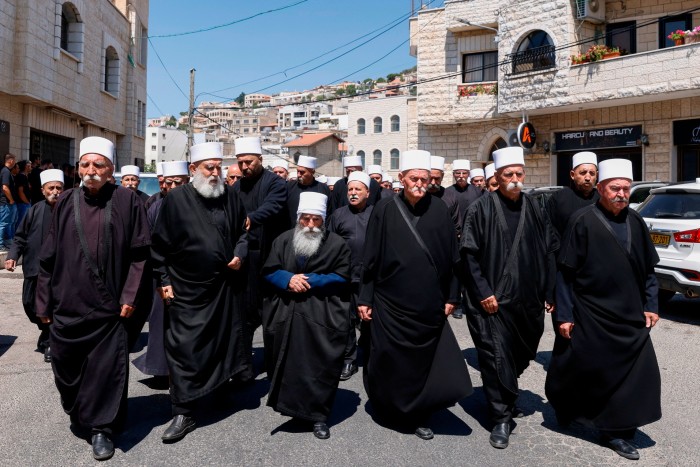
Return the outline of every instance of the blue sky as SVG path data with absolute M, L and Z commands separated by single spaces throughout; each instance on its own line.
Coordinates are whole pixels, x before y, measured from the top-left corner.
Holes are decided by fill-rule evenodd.
M 399 45 L 408 39 L 408 18 L 411 8 L 411 0 L 264 0 L 252 1 L 230 0 L 150 0 L 148 74 L 148 117 L 187 111 L 189 91 L 189 69 L 196 68 L 196 102 L 230 100 L 242 93 L 291 91 L 308 89 L 320 84 L 330 84 L 353 73 L 347 80 L 361 80 L 369 77 L 375 78 L 415 66 L 415 59 L 409 55 L 408 44 Z M 219 26 L 274 9 L 280 10 L 260 15 L 235 24 L 192 34 L 183 33 Z M 313 71 L 309 70 L 346 52 L 343 56 Z M 443 6 L 444 0 L 432 0 L 430 8 Z M 388 55 L 362 71 L 358 71 L 387 54 Z M 322 55 L 322 57 L 301 66 L 296 66 Z M 279 82 L 303 73 L 305 73 L 284 83 Z M 176 34 L 172 37 L 157 37 Z

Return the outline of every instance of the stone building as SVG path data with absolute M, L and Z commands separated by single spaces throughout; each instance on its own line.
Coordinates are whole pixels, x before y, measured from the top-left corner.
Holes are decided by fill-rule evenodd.
M 283 147 L 287 152 L 287 156 L 290 163 L 290 168 L 294 168 L 296 163 L 301 155 L 309 156 L 317 158 L 317 165 L 316 172 L 318 175 L 335 176 L 340 176 L 344 175 L 342 167 L 342 157 L 340 143 L 345 141 L 333 132 L 322 132 L 320 133 L 306 133 L 302 134 L 297 138 L 283 145 Z
M 187 133 L 174 127 L 166 126 L 154 127 L 148 126 L 146 130 L 145 155 L 145 163 L 149 165 L 160 162 L 169 161 L 187 160 L 187 141 Z
M 526 152 L 529 185 L 567 184 L 571 155 L 580 150 L 594 150 L 601 160 L 618 156 L 632 160 L 636 180 L 690 180 L 700 176 L 700 76 L 697 71 L 700 60 L 700 42 L 677 45 L 666 36 L 677 29 L 688 30 L 700 25 L 700 5 L 697 1 L 617 0 L 536 0 L 515 2 L 502 0 L 446 0 L 443 8 L 422 10 L 411 21 L 411 53 L 417 57 L 418 93 L 407 146 L 427 150 L 448 160 L 467 158 L 482 165 L 490 161 L 493 149 L 517 143 L 516 129 L 526 119 L 536 128 L 536 146 Z M 608 46 L 607 52 L 619 51 L 604 57 L 602 47 L 585 57 L 585 53 L 595 44 Z
M 3 129 L 0 139 L 0 153 L 13 152 L 22 160 L 37 155 L 55 164 L 75 163 L 79 141 L 86 136 L 103 136 L 115 142 L 117 154 L 116 165 L 135 164 L 143 168 L 146 120 L 146 72 L 147 56 L 148 0 L 2 0 L 0 11 L 0 125 Z

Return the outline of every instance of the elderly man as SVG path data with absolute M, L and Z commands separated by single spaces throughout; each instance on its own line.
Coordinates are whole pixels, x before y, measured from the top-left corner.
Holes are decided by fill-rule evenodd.
M 121 170 L 121 185 L 126 188 L 128 188 L 136 192 L 139 197 L 141 198 L 144 203 L 148 201 L 150 197 L 147 193 L 140 191 L 138 188 L 140 184 L 140 168 L 135 165 L 124 165 Z
M 405 187 L 402 193 L 383 200 L 374 208 L 367 228 L 357 312 L 362 320 L 370 322 L 370 351 L 365 364 L 365 388 L 374 411 L 379 418 L 411 428 L 420 439 L 433 439 L 433 431 L 427 426 L 432 412 L 450 406 L 471 393 L 471 383 L 461 351 L 447 320 L 460 299 L 458 282 L 455 273 L 459 271 L 459 258 L 456 233 L 447 206 L 427 193 L 431 167 L 430 156 L 426 151 L 405 151 L 400 157 L 400 179 Z
M 226 183 L 228 186 L 232 186 L 239 180 L 243 177 L 242 173 L 240 169 L 237 164 L 232 164 L 227 168 L 226 173 Z
M 14 235 L 14 228 L 17 215 L 17 203 L 14 179 L 12 172 L 16 164 L 16 157 L 12 154 L 6 154 L 4 157 L 4 165 L 0 171 L 0 251 L 8 251 Z
M 265 169 L 262 163 L 262 149 L 259 137 L 246 137 L 235 140 L 235 153 L 238 165 L 244 177 L 231 187 L 241 200 L 246 212 L 245 227 L 248 233 L 248 285 L 245 298 L 244 334 L 246 346 L 247 368 L 237 379 L 237 383 L 247 384 L 255 380 L 252 364 L 252 344 L 254 332 L 261 323 L 262 296 L 260 292 L 261 271 L 274 240 L 282 233 L 288 230 L 289 222 L 286 209 L 287 193 L 286 183 L 280 177 Z
M 654 270 L 658 257 L 645 222 L 637 212 L 628 208 L 632 171 L 631 161 L 612 158 L 600 163 L 600 180 L 597 185 L 600 197 L 597 203 L 578 210 L 571 218 L 563 238 L 558 260 L 560 271 L 557 277 L 557 335 L 545 387 L 547 397 L 554 408 L 560 424 L 565 425 L 574 420 L 579 420 L 600 430 L 604 443 L 621 456 L 633 460 L 639 459 L 639 454 L 632 442 L 637 428 L 661 419 L 661 385 L 659 369 L 650 335 L 651 328 L 658 322 L 658 284 Z
M 163 163 L 156 163 L 156 172 L 160 190 L 158 193 L 151 195 L 144 205 L 147 211 L 152 204 L 158 200 L 163 198 L 165 194 L 165 188 L 163 184 Z
M 495 151 L 493 156 L 500 189 L 479 199 L 468 209 L 461 240 L 461 252 L 466 262 L 467 322 L 477 353 L 486 397 L 491 419 L 494 425 L 489 441 L 493 447 L 501 449 L 508 446 L 513 416 L 520 413 L 515 407 L 518 394 L 518 378 L 535 357 L 544 324 L 544 310 L 552 310 L 555 273 L 554 254 L 558 246 L 555 231 L 537 203 L 521 192 L 525 178 L 524 155 L 521 147 L 509 147 Z
M 477 168 L 470 171 L 471 179 L 470 183 L 478 188 L 483 192 L 485 189 L 485 174 L 484 169 Z
M 461 231 L 462 223 L 461 216 L 459 208 L 457 191 L 451 190 L 447 190 L 441 185 L 444 175 L 444 158 L 439 156 L 431 156 L 431 160 L 430 181 L 427 188 L 429 194 L 443 200 L 447 206 L 454 224 L 458 238 Z
M 334 189 L 329 201 L 329 215 L 335 210 L 348 204 L 347 191 L 347 178 L 353 171 L 362 171 L 363 167 L 362 158 L 359 156 L 345 156 L 343 159 L 343 166 L 347 176 L 338 180 L 334 185 Z M 368 205 L 375 205 L 382 197 L 382 191 L 380 185 L 376 180 L 372 180 L 370 184 L 370 192 L 368 200 Z
M 272 168 L 272 172 L 277 175 L 285 181 L 288 181 L 290 173 L 289 172 L 289 165 L 287 161 L 277 160 Z
M 349 204 L 340 208 L 334 212 L 329 221 L 329 230 L 341 236 L 347 243 L 351 251 L 352 263 L 351 285 L 352 289 L 350 316 L 352 326 L 345 352 L 345 360 L 340 377 L 341 381 L 349 380 L 358 370 L 357 361 L 357 340 L 355 332 L 355 327 L 357 316 L 357 299 L 361 274 L 361 261 L 365 243 L 365 234 L 373 206 L 368 206 L 367 201 L 369 194 L 370 177 L 362 172 L 352 172 L 348 178 L 348 192 Z
M 328 176 L 327 179 L 326 183 L 328 186 L 331 192 L 333 192 L 335 184 L 340 180 L 341 180 L 342 177 L 340 177 Z
M 40 333 L 37 343 L 37 351 L 44 353 L 44 362 L 51 362 L 49 339 L 49 324 L 43 322 L 37 317 L 35 307 L 35 299 L 37 279 L 39 271 L 39 252 L 48 232 L 54 208 L 59 196 L 63 190 L 63 172 L 57 169 L 50 169 L 40 173 L 40 181 L 45 200 L 37 203 L 32 206 L 20 224 L 5 262 L 5 269 L 12 272 L 15 268 L 19 259 L 23 258 L 22 269 L 24 277 L 22 296 L 22 301 L 25 312 L 30 321 L 38 326 Z
M 274 368 L 270 376 L 271 383 L 267 404 L 280 413 L 314 423 L 313 434 L 320 439 L 330 438 L 330 431 L 326 423 L 331 411 L 343 362 L 343 355 L 350 327 L 349 317 L 350 275 L 350 251 L 342 237 L 324 230 L 327 196 L 321 193 L 305 192 L 300 195 L 297 226 L 277 238 L 263 270 L 263 274 L 270 287 L 265 297 L 264 308 L 266 338 L 271 342 L 271 360 Z
M 565 187 L 552 195 L 547 202 L 547 211 L 552 223 L 561 237 L 572 214 L 581 208 L 597 202 L 600 197 L 596 189 L 597 169 L 597 155 L 592 152 L 579 152 L 574 155 L 572 161 L 572 168 L 570 172 L 571 182 L 571 188 Z
M 317 160 L 315 157 L 303 156 L 299 156 L 297 164 L 297 176 L 296 180 L 287 182 L 287 208 L 289 216 L 289 225 L 295 225 L 298 217 L 297 213 L 300 195 L 305 192 L 312 192 L 321 193 L 329 197 L 331 193 L 329 187 L 315 179 L 315 172 L 317 165 Z
M 194 417 L 201 398 L 210 393 L 244 370 L 247 361 L 242 334 L 242 295 L 246 285 L 245 276 L 239 270 L 246 255 L 246 246 L 244 226 L 245 213 L 237 194 L 227 188 L 220 175 L 223 152 L 221 143 L 212 142 L 192 145 L 190 171 L 193 175 L 192 183 L 170 190 L 164 198 L 152 236 L 152 255 L 157 285 L 165 305 L 165 350 L 170 372 L 170 390 L 173 420 L 162 436 L 163 442 L 170 443 L 180 440 L 197 426 Z
M 486 165 L 484 169 L 485 187 L 484 187 L 486 192 L 493 192 L 499 190 L 499 183 L 495 176 L 495 167 L 493 163 Z
M 383 189 L 390 191 L 392 191 L 393 178 L 385 173 L 384 172 L 383 177 L 381 184 L 380 184 Z
M 91 429 L 93 456 L 98 460 L 109 459 L 114 453 L 113 436 L 125 419 L 128 387 L 128 349 L 140 332 L 140 327 L 129 322 L 146 316 L 150 308 L 150 289 L 147 280 L 150 234 L 143 205 L 135 192 L 107 183 L 113 172 L 114 144 L 102 137 L 89 137 L 82 140 L 79 147 L 79 173 L 84 186 L 65 191 L 55 206 L 48 235 L 40 251 L 35 314 L 45 323 L 51 323 L 50 344 L 55 380 L 64 410 L 69 414 L 73 424 Z
M 481 196 L 482 191 L 475 186 L 469 183 L 469 179 L 471 164 L 469 160 L 463 159 L 458 159 L 453 162 L 452 166 L 453 172 L 454 184 L 446 189 L 457 198 L 459 206 L 460 215 L 460 219 L 465 219 L 466 213 L 469 206 Z
M 393 182 L 392 183 L 392 191 L 396 194 L 400 193 L 403 189 L 403 186 L 401 182 L 399 181 L 395 181 Z
M 383 180 L 383 173 L 381 165 L 375 165 L 377 164 L 373 165 L 369 165 L 368 164 L 366 173 L 370 176 L 370 178 L 376 181 L 381 185 Z

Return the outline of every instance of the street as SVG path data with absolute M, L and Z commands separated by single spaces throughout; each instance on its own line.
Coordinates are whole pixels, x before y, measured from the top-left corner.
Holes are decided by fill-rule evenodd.
M 633 464 L 598 444 L 596 433 L 580 426 L 561 431 L 544 396 L 545 373 L 554 339 L 549 318 L 537 357 L 521 378 L 520 404 L 526 416 L 518 420 L 508 449 L 496 450 L 487 443 L 491 426 L 487 419 L 475 351 L 464 320 L 449 319 L 467 359 L 475 393 L 448 410 L 436 413 L 431 422 L 436 438 L 424 442 L 411 433 L 400 433 L 378 425 L 371 418 L 360 372 L 349 381 L 341 382 L 331 420 L 331 438 L 323 442 L 266 406 L 267 383 L 260 374 L 254 386 L 222 394 L 200 418 L 197 429 L 175 445 L 162 444 L 160 437 L 170 420 L 170 406 L 167 390 L 149 388 L 148 377 L 130 366 L 129 416 L 125 432 L 116 441 L 116 453 L 108 463 L 135 465 L 503 465 L 574 465 Z M 27 319 L 21 306 L 22 272 L 10 273 L 4 270 L 0 272 L 0 424 L 0 465 L 76 465 L 95 464 L 89 444 L 70 432 L 68 416 L 62 411 L 49 364 L 44 363 L 42 355 L 34 352 L 38 331 Z M 700 417 L 698 398 L 700 387 L 700 303 L 676 296 L 661 313 L 661 320 L 652 333 L 661 371 L 663 419 L 639 430 L 634 442 L 640 447 L 641 460 L 635 465 L 698 465 L 697 422 Z M 257 363 L 260 367 L 262 341 L 259 330 L 255 342 Z M 145 343 L 146 329 L 140 342 Z

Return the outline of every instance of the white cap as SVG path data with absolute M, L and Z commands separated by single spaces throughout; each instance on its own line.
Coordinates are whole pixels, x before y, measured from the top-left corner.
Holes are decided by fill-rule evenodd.
M 400 171 L 402 172 L 413 169 L 418 169 L 431 171 L 431 156 L 429 152 L 424 150 L 407 150 L 400 154 Z
M 463 159 L 458 159 L 452 162 L 452 169 L 453 171 L 460 170 L 470 170 L 471 166 L 471 164 L 469 160 Z
M 235 147 L 235 156 L 237 157 L 240 155 L 262 155 L 262 151 L 260 139 L 259 137 L 242 137 L 237 139 L 236 139 L 234 143 Z
M 386 176 L 383 176 L 383 181 L 388 181 L 389 183 L 393 183 L 394 181 L 393 177 L 388 175 L 384 175 Z
M 214 159 L 223 159 L 223 145 L 219 142 L 209 142 L 193 145 L 190 149 L 190 154 L 191 164 L 205 160 Z
M 327 178 L 327 183 L 330 187 L 331 186 L 335 185 L 341 178 L 342 177 L 334 177 L 330 176 L 328 177 Z
M 313 157 L 300 155 L 298 159 L 297 165 L 301 167 L 302 167 L 315 170 L 317 166 L 317 158 Z
M 632 161 L 625 159 L 609 159 L 599 163 L 599 172 L 598 181 L 601 182 L 608 179 L 623 178 L 633 180 L 633 176 Z
M 343 157 L 343 167 L 353 167 L 357 166 L 362 167 L 363 165 L 361 156 L 347 156 Z
M 289 165 L 287 161 L 281 160 L 278 159 L 277 161 L 273 163 L 272 167 L 273 169 L 277 167 L 283 168 L 284 170 L 288 171 L 289 169 Z
M 495 175 L 495 167 L 494 163 L 489 163 L 491 164 L 486 165 L 484 169 L 484 176 L 486 180 L 487 180 Z
M 328 181 L 328 177 L 324 175 L 319 175 L 321 176 L 316 177 L 316 180 L 321 183 L 327 183 Z
M 354 181 L 358 181 L 364 184 L 368 189 L 371 182 L 370 176 L 366 173 L 359 171 L 353 171 L 348 177 L 347 183 L 349 187 L 350 182 Z
M 445 161 L 444 157 L 438 156 L 431 156 L 431 169 L 434 169 L 439 170 L 444 172 L 444 169 Z
M 383 178 L 383 173 L 381 165 L 368 165 L 367 168 L 366 173 L 370 175 L 375 174 L 380 174 Z
M 40 172 L 40 179 L 42 187 L 45 183 L 53 182 L 57 182 L 64 183 L 64 174 L 62 170 L 58 169 L 47 169 Z
M 589 164 L 598 165 L 597 159 L 597 155 L 595 153 L 587 151 L 579 152 L 574 155 L 572 159 L 572 168 L 576 168 L 578 165 L 585 164 Z
M 180 176 L 189 176 L 189 167 L 187 161 L 170 161 L 162 163 L 162 167 L 163 177 Z
M 484 177 L 485 175 L 484 169 L 478 168 L 477 168 L 470 171 L 470 175 L 472 179 L 476 177 Z
M 322 216 L 325 220 L 326 215 L 327 197 L 325 194 L 313 192 L 301 192 L 299 199 L 299 203 L 297 211 L 297 219 L 302 214 L 309 214 Z
M 108 139 L 96 136 L 91 136 L 81 140 L 79 148 L 79 160 L 83 155 L 90 154 L 98 154 L 103 156 L 113 163 L 114 148 L 114 144 Z
M 133 175 L 137 177 L 140 177 L 140 170 L 138 166 L 132 165 L 126 165 L 121 168 L 121 175 L 124 176 L 129 175 Z
M 396 181 L 394 182 L 392 182 L 392 189 L 400 188 L 404 188 L 403 187 L 400 182 Z
M 500 168 L 512 165 L 525 165 L 524 160 L 524 149 L 518 146 L 513 147 L 508 147 L 497 150 L 492 153 L 496 170 L 500 169 Z
M 157 163 L 156 164 L 156 172 L 157 176 L 162 176 L 163 174 L 163 162 L 159 162 Z

